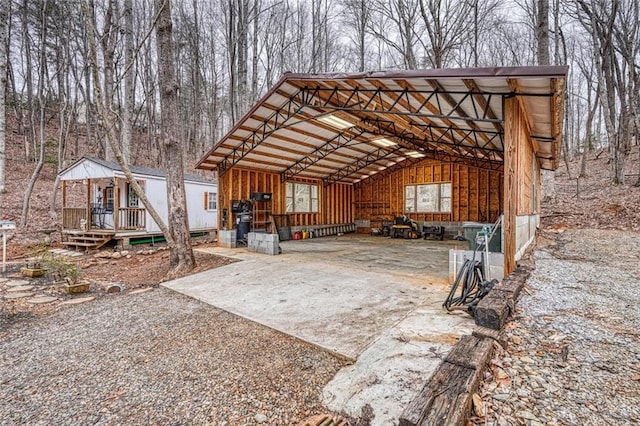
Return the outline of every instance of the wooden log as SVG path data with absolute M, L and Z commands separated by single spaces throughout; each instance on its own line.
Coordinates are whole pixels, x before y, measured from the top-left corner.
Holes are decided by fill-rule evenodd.
M 474 369 L 483 369 L 490 357 L 492 352 L 493 346 L 492 340 L 481 338 L 471 335 L 466 335 L 462 337 L 445 358 L 445 361 L 463 367 Z
M 497 330 L 502 330 L 510 314 L 514 308 L 514 303 L 512 297 L 514 293 L 506 293 L 499 290 L 492 290 L 489 294 L 482 299 L 478 304 L 475 311 L 475 321 L 477 325 Z
M 500 330 L 497 330 L 475 325 L 472 331 L 472 335 L 479 338 L 485 339 L 489 339 L 498 343 L 505 349 L 507 349 L 508 345 L 506 340 L 503 336 Z
M 467 368 L 444 361 L 439 365 L 418 395 L 414 398 L 401 415 L 399 426 L 438 425 L 449 425 L 453 426 L 463 425 L 471 405 L 471 395 L 477 390 L 481 377 L 481 369 Z

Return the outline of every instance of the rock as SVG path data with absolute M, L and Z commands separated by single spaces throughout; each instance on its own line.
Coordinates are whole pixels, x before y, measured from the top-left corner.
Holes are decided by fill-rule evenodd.
M 119 253 L 123 256 L 126 256 L 130 254 L 130 251 L 128 250 L 123 250 Z
M 132 257 L 133 256 L 129 254 L 125 256 L 127 260 L 128 259 L 131 259 Z
M 104 291 L 109 294 L 118 293 L 122 292 L 124 290 L 124 286 L 120 284 L 106 283 L 107 284 L 102 284 Z
M 21 286 L 16 286 L 8 288 L 7 291 L 8 292 L 26 292 L 30 291 L 35 287 L 31 285 L 19 285 Z
M 9 287 L 22 286 L 29 285 L 30 283 L 30 281 L 24 280 L 10 280 L 5 284 Z
M 129 291 L 127 294 L 132 295 L 145 293 L 153 290 L 153 288 L 140 288 L 142 289 L 137 289 Z
M 107 251 L 102 251 L 97 253 L 93 256 L 96 258 L 109 258 L 111 257 L 111 253 Z
M 53 302 L 59 300 L 55 297 L 51 296 L 46 296 L 40 295 L 42 296 L 36 296 L 32 298 L 27 300 L 27 303 L 36 304 L 44 304 Z
M 524 357 L 520 357 L 520 360 L 525 363 L 530 364 L 534 363 L 535 361 L 531 358 L 527 356 L 522 356 Z
M 538 419 L 534 414 L 527 410 L 522 410 L 515 413 L 515 416 L 526 420 L 538 421 Z
M 7 278 L 0 278 L 0 284 L 2 284 L 7 282 L 10 280 Z
M 260 424 L 266 422 L 267 420 L 267 416 L 261 413 L 257 413 L 254 417 L 254 420 L 258 423 Z
M 122 257 L 122 254 L 119 252 L 113 252 L 115 253 L 111 254 L 111 259 L 118 259 Z
M 492 395 L 492 398 L 499 401 L 506 401 L 509 399 L 510 395 L 511 394 L 505 393 L 500 393 Z
M 90 297 L 73 298 L 73 299 L 66 300 L 60 303 L 60 305 L 75 305 L 95 300 L 95 297 L 90 296 Z
M 13 299 L 17 299 L 22 298 L 29 297 L 33 296 L 34 293 L 11 293 L 4 296 L 2 297 L 5 299 L 9 299 L 7 300 Z

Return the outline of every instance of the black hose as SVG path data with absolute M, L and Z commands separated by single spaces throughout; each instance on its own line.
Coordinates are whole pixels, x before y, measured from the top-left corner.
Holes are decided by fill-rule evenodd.
M 475 314 L 475 308 L 481 298 L 485 296 L 498 281 L 494 280 L 489 282 L 484 280 L 483 267 L 482 262 L 475 260 L 476 254 L 479 247 L 477 247 L 473 254 L 473 258 L 465 261 L 456 278 L 447 297 L 442 306 L 449 311 L 456 310 L 464 310 L 472 316 Z

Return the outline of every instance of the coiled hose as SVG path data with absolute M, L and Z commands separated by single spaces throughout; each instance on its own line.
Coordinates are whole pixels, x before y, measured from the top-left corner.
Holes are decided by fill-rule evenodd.
M 474 316 L 476 307 L 478 303 L 491 289 L 498 282 L 497 280 L 485 281 L 481 262 L 475 259 L 475 251 L 472 259 L 466 259 L 453 284 L 449 293 L 442 306 L 448 311 L 461 310 L 465 311 L 472 316 Z

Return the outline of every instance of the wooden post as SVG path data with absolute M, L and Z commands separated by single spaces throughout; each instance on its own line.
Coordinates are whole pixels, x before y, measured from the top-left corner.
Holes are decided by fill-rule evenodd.
M 119 185 L 118 178 L 114 176 L 113 180 L 114 184 L 114 210 L 113 212 L 114 230 L 117 231 L 119 227 L 119 214 L 120 202 Z
M 89 177 L 87 180 L 87 186 L 86 207 L 86 214 L 85 218 L 86 222 L 86 230 L 89 230 L 91 227 L 91 194 L 92 196 L 91 180 Z
M 504 158 L 504 214 L 503 223 L 504 271 L 505 277 L 515 269 L 516 241 L 516 207 L 518 195 L 517 184 L 517 145 L 520 141 L 522 121 L 521 112 L 518 101 L 516 97 L 511 97 L 504 100 L 505 117 Z
M 62 208 L 64 209 L 66 206 L 66 182 L 64 179 L 62 182 Z

